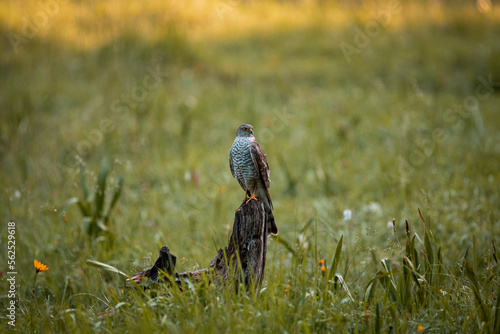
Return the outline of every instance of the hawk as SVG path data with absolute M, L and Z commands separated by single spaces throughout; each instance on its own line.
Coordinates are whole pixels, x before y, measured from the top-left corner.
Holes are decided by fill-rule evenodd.
M 269 224 L 267 227 L 267 234 L 278 235 L 278 230 L 274 218 L 272 202 L 268 190 L 270 186 L 270 170 L 267 161 L 267 157 L 254 137 L 253 126 L 249 124 L 244 124 L 239 127 L 233 144 L 229 152 L 229 163 L 232 175 L 238 182 L 245 191 L 245 198 L 246 204 L 253 199 L 260 198 L 264 205 L 265 210 L 269 220 Z

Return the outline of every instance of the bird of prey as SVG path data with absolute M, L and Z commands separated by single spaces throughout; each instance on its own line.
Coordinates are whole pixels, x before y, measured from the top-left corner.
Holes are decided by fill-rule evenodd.
M 238 181 L 240 185 L 245 191 L 245 199 L 247 203 L 253 199 L 261 198 L 269 221 L 267 228 L 267 234 L 278 235 L 278 230 L 274 218 L 272 202 L 268 190 L 270 186 L 270 172 L 266 155 L 254 137 L 253 126 L 249 124 L 243 124 L 238 128 L 235 140 L 229 152 L 229 163 L 232 175 Z

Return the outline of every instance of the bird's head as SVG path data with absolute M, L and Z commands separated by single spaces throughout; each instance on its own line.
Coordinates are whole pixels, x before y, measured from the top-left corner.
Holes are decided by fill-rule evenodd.
M 239 137 L 253 137 L 253 126 L 249 124 L 242 124 L 238 129 L 236 136 Z

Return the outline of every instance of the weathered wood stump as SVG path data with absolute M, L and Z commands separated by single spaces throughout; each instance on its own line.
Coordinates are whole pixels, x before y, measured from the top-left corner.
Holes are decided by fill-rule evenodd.
M 195 271 L 190 271 L 176 274 L 174 270 L 176 259 L 169 251 L 168 247 L 164 246 L 160 251 L 160 255 L 151 269 L 133 275 L 129 280 L 146 287 L 149 282 L 163 281 L 169 282 L 168 278 L 162 278 L 161 272 L 165 272 L 174 277 L 179 285 L 185 278 L 198 280 L 203 273 L 208 274 L 210 279 L 221 285 L 233 284 L 235 291 L 238 292 L 239 286 L 242 282 L 248 291 L 253 286 L 257 295 L 264 273 L 267 249 L 267 230 L 268 218 L 265 212 L 263 204 L 260 200 L 252 200 L 248 204 L 243 203 L 240 209 L 235 214 L 232 233 L 229 239 L 228 246 L 220 249 L 208 268 Z
M 246 204 L 244 203 L 239 211 L 236 211 L 234 221 L 232 233 L 227 247 L 219 250 L 215 258 L 211 261 L 210 266 L 214 271 L 215 278 L 220 282 L 232 281 L 235 287 L 235 291 L 238 292 L 238 285 L 243 282 L 247 290 L 254 284 L 256 294 L 264 276 L 267 247 L 267 233 L 266 224 L 268 223 L 263 204 L 260 200 L 253 200 Z

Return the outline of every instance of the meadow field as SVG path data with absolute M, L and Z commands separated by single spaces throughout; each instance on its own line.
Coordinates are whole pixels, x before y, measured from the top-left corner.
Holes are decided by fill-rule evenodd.
M 499 269 L 500 203 L 500 6 L 491 0 L 449 1 L 235 1 L 95 1 L 0 1 L 0 243 L 0 329 L 23 332 L 299 333 L 475 333 L 500 333 Z M 130 275 L 152 266 L 163 244 L 177 257 L 177 272 L 207 268 L 219 248 L 227 245 L 235 211 L 245 194 L 229 171 L 228 154 L 238 127 L 246 122 L 254 125 L 256 138 L 267 154 L 271 172 L 271 195 L 280 236 L 269 237 L 265 278 L 257 296 L 247 293 L 236 294 L 206 282 L 186 282 L 182 291 L 161 285 L 150 290 L 122 289 L 126 277 L 87 261 L 101 262 Z M 33 264 L 35 259 L 49 267 L 38 271 Z

